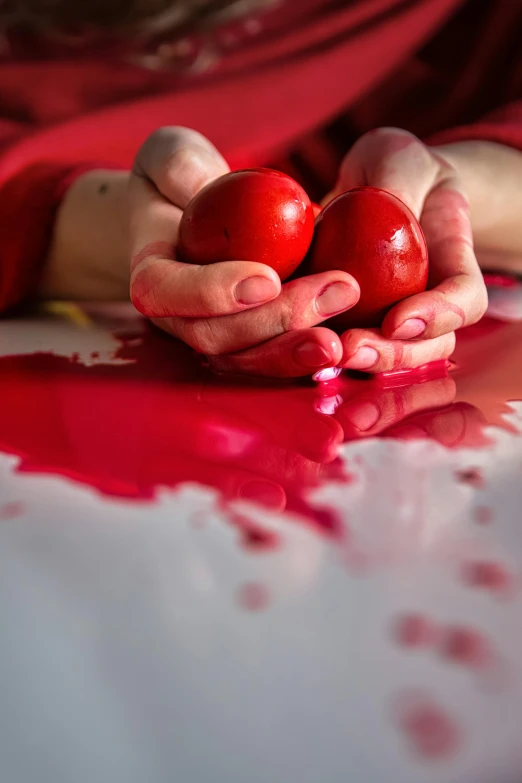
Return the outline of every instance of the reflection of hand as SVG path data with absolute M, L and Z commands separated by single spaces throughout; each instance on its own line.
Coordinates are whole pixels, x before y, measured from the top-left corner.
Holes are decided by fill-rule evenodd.
M 401 387 L 389 386 L 368 382 L 361 394 L 340 404 L 335 413 L 335 418 L 342 425 L 346 441 L 380 435 L 401 439 L 430 438 L 447 447 L 473 445 L 483 441 L 482 430 L 486 421 L 478 409 L 464 403 L 454 403 L 456 388 L 454 380 L 449 376 Z
M 430 260 L 429 290 L 406 299 L 394 306 L 385 318 L 381 329 L 353 329 L 342 335 L 343 355 L 341 366 L 353 369 L 380 372 L 419 365 L 451 356 L 455 343 L 454 330 L 476 322 L 484 313 L 487 302 L 485 286 L 474 254 L 468 202 L 456 169 L 434 151 L 406 131 L 392 128 L 383 128 L 368 133 L 356 143 L 343 162 L 335 193 L 362 185 L 380 187 L 396 195 L 408 205 L 420 222 L 426 237 Z

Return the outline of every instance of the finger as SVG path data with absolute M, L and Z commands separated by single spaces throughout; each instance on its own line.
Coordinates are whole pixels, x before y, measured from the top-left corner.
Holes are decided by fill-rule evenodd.
M 154 184 L 155 188 L 172 204 L 184 209 L 201 188 L 214 179 L 230 171 L 228 164 L 211 142 L 198 132 L 184 127 L 163 127 L 151 134 L 139 150 L 133 168 L 133 175 L 139 180 L 144 180 Z
M 487 309 L 487 293 L 483 278 L 474 253 L 468 202 L 455 174 L 449 169 L 426 199 L 421 221 L 429 250 L 430 268 L 429 290 L 404 300 L 394 307 L 383 320 L 382 329 L 383 335 L 394 339 L 433 338 L 478 321 Z
M 447 377 L 432 381 L 399 388 L 385 389 L 374 389 L 339 407 L 334 416 L 341 424 L 347 439 L 374 436 L 406 419 L 416 413 L 430 408 L 446 406 L 452 403 L 455 397 L 456 385 L 452 378 Z
M 392 427 L 386 431 L 386 435 L 403 440 L 412 440 L 429 438 L 435 440 L 448 448 L 476 447 L 481 446 L 488 442 L 484 432 L 487 422 L 481 411 L 468 403 L 458 402 L 441 410 L 419 413 L 402 423 Z
M 455 349 L 455 336 L 453 332 L 433 339 L 413 341 L 387 340 L 377 329 L 367 330 L 355 329 L 344 333 L 341 337 L 343 348 L 343 357 L 340 364 L 343 368 L 375 373 L 388 372 L 396 370 L 415 368 L 432 361 L 449 358 Z
M 325 328 L 318 327 L 285 333 L 262 344 L 238 353 L 209 358 L 210 364 L 219 372 L 233 373 L 249 375 L 288 378 L 308 376 L 323 367 L 336 365 L 342 359 L 342 346 L 339 338 L 335 333 Z
M 384 189 L 395 195 L 407 205 L 419 220 L 426 196 L 437 181 L 440 167 L 440 162 L 422 142 L 412 134 L 404 130 L 396 128 L 378 128 L 367 133 L 356 142 L 342 163 L 339 178 L 334 192 L 338 194 L 350 188 L 368 185 Z
M 259 307 L 255 311 L 210 319 L 198 318 L 167 318 L 157 324 L 178 337 L 199 352 L 209 356 L 235 353 L 265 342 L 284 333 L 314 326 L 335 314 L 347 310 L 357 302 L 359 297 L 359 288 L 354 278 L 344 272 L 336 270 L 296 279 L 283 285 L 280 295 L 273 301 Z

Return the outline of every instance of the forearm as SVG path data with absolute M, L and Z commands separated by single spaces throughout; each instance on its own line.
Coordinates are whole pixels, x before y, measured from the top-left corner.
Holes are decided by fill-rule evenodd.
M 51 244 L 44 272 L 40 293 L 43 298 L 86 300 L 116 300 L 127 299 L 129 295 L 128 222 L 127 198 L 128 172 L 94 170 L 79 177 L 66 193 L 57 215 Z
M 491 142 L 469 141 L 439 146 L 436 150 L 456 168 L 461 178 L 470 201 L 471 220 L 476 251 L 482 267 L 501 269 L 505 271 L 522 272 L 522 152 L 512 148 Z

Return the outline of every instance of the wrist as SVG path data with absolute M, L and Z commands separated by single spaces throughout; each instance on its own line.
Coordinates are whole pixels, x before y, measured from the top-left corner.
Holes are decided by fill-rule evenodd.
M 127 299 L 129 295 L 128 224 L 127 198 L 128 172 L 110 171 L 100 169 L 90 171 L 79 176 L 66 192 L 56 216 L 52 239 L 43 274 L 40 295 L 45 298 L 80 300 L 116 300 Z

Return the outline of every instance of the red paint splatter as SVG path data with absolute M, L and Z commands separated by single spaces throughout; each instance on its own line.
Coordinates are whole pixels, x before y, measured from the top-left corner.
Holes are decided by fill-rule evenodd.
M 473 587 L 482 588 L 506 597 L 513 594 L 514 580 L 512 575 L 505 566 L 500 563 L 492 561 L 471 561 L 464 564 L 463 569 L 463 579 L 465 583 Z
M 394 626 L 394 637 L 401 646 L 409 648 L 429 648 L 434 646 L 438 643 L 440 636 L 439 628 L 431 619 L 423 615 L 415 614 L 411 614 L 401 617 Z
M 280 543 L 280 537 L 275 531 L 265 528 L 251 519 L 245 514 L 234 511 L 229 511 L 228 516 L 228 520 L 240 530 L 242 545 L 251 551 L 261 553 L 274 550 L 278 548 Z
M 475 521 L 479 524 L 484 525 L 490 524 L 493 520 L 493 511 L 490 507 L 484 506 L 479 506 L 474 509 L 474 517 Z
M 440 654 L 448 660 L 463 666 L 474 669 L 481 669 L 489 666 L 494 662 L 495 656 L 490 644 L 482 634 L 472 629 L 462 626 L 446 627 L 441 636 L 441 643 L 439 649 Z
M 269 604 L 269 593 L 266 587 L 258 583 L 247 583 L 240 588 L 238 594 L 238 600 L 240 605 L 245 609 L 249 611 L 261 611 L 267 608 Z
M 396 714 L 399 727 L 407 737 L 413 749 L 423 760 L 440 761 L 454 757 L 461 748 L 463 741 L 462 731 L 450 714 L 430 697 L 421 693 L 412 693 L 400 698 L 397 703 Z
M 460 483 L 467 484 L 478 489 L 482 489 L 485 484 L 484 477 L 479 467 L 471 467 L 466 469 L 456 471 L 456 478 Z
M 21 502 L 17 501 L 13 501 L 0 506 L 0 519 L 1 521 L 14 519 L 22 516 L 26 511 L 26 506 Z

